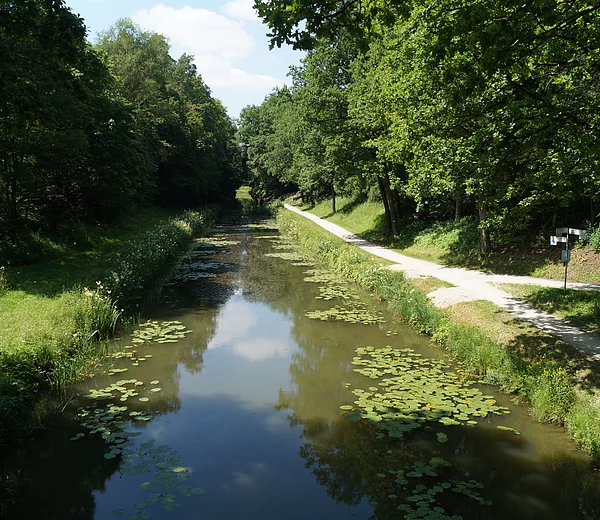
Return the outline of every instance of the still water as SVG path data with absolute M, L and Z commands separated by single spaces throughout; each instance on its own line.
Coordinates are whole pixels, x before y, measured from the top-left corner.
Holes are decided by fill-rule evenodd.
M 478 418 L 476 427 L 433 425 L 410 432 L 400 439 L 379 435 L 375 425 L 363 420 L 354 423 L 339 413 L 341 406 L 355 403 L 354 389 L 367 389 L 374 383 L 351 365 L 356 349 L 364 346 L 410 348 L 423 357 L 439 359 L 443 354 L 429 345 L 429 340 L 392 319 L 385 306 L 355 287 L 346 288 L 367 305 L 360 312 L 378 316 L 386 321 L 370 324 L 310 319 L 306 311 L 331 309 L 341 298 L 321 299 L 323 284 L 304 281 L 313 266 L 303 264 L 272 228 L 223 222 L 208 241 L 199 242 L 163 292 L 162 301 L 145 310 L 141 320 L 156 320 L 159 330 L 167 321 L 186 331 L 182 338 L 163 343 L 137 343 L 125 336 L 114 348 L 128 356 L 115 360 L 113 376 L 101 375 L 71 390 L 69 404 L 47 420 L 45 430 L 7 456 L 1 463 L 9 498 L 0 510 L 5 519 L 142 519 L 361 519 L 444 518 L 486 519 L 600 519 L 600 480 L 588 460 L 560 429 L 535 423 L 526 411 L 490 387 L 477 386 L 512 413 Z M 77 414 L 105 417 L 107 407 L 122 406 L 105 430 L 91 434 Z M 114 398 L 97 401 L 93 397 L 112 385 Z M 447 442 L 439 442 L 435 432 L 447 435 Z M 496 427 L 500 425 L 518 430 L 520 435 Z M 108 443 L 100 437 L 102 433 L 113 435 Z M 204 263 L 202 276 L 196 268 Z

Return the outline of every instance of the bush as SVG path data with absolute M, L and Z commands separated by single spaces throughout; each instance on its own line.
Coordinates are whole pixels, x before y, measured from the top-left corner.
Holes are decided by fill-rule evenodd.
M 596 252 L 600 252 L 600 224 L 599 226 L 592 230 L 590 234 L 589 235 L 589 242 Z
M 175 259 L 185 251 L 190 240 L 206 231 L 212 220 L 212 214 L 192 211 L 187 211 L 182 214 L 172 218 L 150 230 L 132 237 L 125 246 L 115 256 L 111 282 L 106 283 L 111 286 L 109 290 L 112 298 L 119 302 L 122 307 L 130 307 L 139 301 L 146 288 L 160 277 Z

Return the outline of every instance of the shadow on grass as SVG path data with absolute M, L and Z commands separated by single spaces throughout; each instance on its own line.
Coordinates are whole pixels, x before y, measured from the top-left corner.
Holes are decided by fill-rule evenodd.
M 525 300 L 533 306 L 544 311 L 555 314 L 559 314 L 566 320 L 577 326 L 596 332 L 600 332 L 600 292 L 582 291 L 569 291 L 565 294 L 562 289 L 552 288 L 540 288 L 531 295 L 525 297 Z
M 440 255 L 438 261 L 444 265 L 474 268 L 499 274 L 522 275 L 529 275 L 551 262 L 558 261 L 559 250 L 536 249 L 528 245 L 515 245 L 499 247 L 487 255 L 480 254 L 478 219 L 474 216 L 462 218 L 459 222 L 451 221 L 436 222 L 408 219 L 403 219 L 400 223 L 399 233 L 395 236 L 390 235 L 386 229 L 385 215 L 379 215 L 375 218 L 372 228 L 360 234 L 362 238 L 386 247 L 402 250 L 413 248 L 412 254 L 417 256 L 419 250 L 445 252 Z M 349 214 L 363 202 L 357 198 L 339 209 L 339 213 Z M 323 218 L 330 218 L 330 214 Z M 426 258 L 427 254 L 421 256 Z
M 506 350 L 512 363 L 519 368 L 519 372 L 524 372 L 541 363 L 564 368 L 568 376 L 584 390 L 592 392 L 600 389 L 600 362 L 593 359 L 583 351 L 576 347 L 568 344 L 555 337 L 546 334 L 540 335 L 532 334 L 527 329 L 531 326 L 524 323 L 520 325 L 524 332 L 518 335 L 507 345 Z M 499 309 L 498 314 L 503 313 Z

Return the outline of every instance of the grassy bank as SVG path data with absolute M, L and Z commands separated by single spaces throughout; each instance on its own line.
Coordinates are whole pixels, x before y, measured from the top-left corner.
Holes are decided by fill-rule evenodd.
M 346 277 L 364 286 L 388 303 L 391 309 L 402 319 L 426 334 L 484 382 L 496 385 L 530 402 L 534 413 L 539 420 L 565 425 L 569 432 L 596 461 L 600 461 L 600 409 L 597 389 L 600 383 L 596 378 L 594 367 L 576 351 L 555 339 L 511 318 L 510 327 L 507 316 L 501 314 L 498 308 L 489 306 L 484 302 L 473 302 L 467 307 L 455 307 L 446 312 L 434 307 L 423 291 L 400 273 L 386 269 L 373 257 L 343 242 L 302 217 L 287 211 L 279 211 L 278 221 L 281 231 L 318 256 Z
M 162 213 L 151 215 L 151 224 L 139 217 L 119 227 L 109 229 L 103 234 L 98 230 L 93 230 L 96 238 L 88 247 L 69 248 L 49 261 L 3 269 L 0 281 L 0 442 L 14 439 L 34 425 L 37 419 L 38 396 L 49 389 L 58 388 L 65 383 L 90 374 L 103 355 L 107 340 L 113 333 L 124 308 L 133 310 L 144 290 L 155 282 L 175 259 L 186 250 L 191 239 L 207 230 L 211 222 L 209 213 L 186 212 L 180 215 L 168 217 Z
M 379 202 L 359 201 L 349 198 L 337 198 L 338 212 L 331 214 L 331 200 L 325 200 L 315 206 L 306 206 L 301 208 L 337 224 L 363 237 L 406 255 L 446 265 L 470 267 L 501 274 L 527 275 L 537 277 L 561 280 L 564 275 L 564 267 L 561 261 L 559 248 L 547 245 L 548 237 L 540 236 L 532 243 L 502 247 L 485 256 L 479 253 L 478 223 L 475 217 L 465 217 L 461 221 L 427 222 L 408 220 L 401 223 L 399 235 L 395 237 L 389 237 L 385 232 L 385 221 L 383 204 Z M 569 280 L 576 282 L 600 282 L 600 254 L 596 253 L 590 245 L 574 248 L 569 268 Z

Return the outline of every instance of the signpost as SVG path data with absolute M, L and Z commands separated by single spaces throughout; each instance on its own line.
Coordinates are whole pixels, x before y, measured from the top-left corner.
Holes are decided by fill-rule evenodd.
M 585 239 L 587 231 L 573 228 L 562 227 L 556 229 L 556 236 L 550 236 L 550 244 L 553 245 L 565 244 L 564 248 L 561 252 L 561 260 L 564 264 L 565 268 L 564 283 L 564 292 L 566 293 L 567 276 L 568 264 L 571 258 L 571 251 L 569 245 L 569 239 L 570 235 L 576 236 L 580 239 Z

